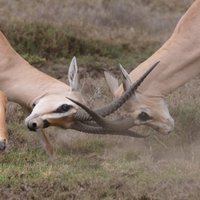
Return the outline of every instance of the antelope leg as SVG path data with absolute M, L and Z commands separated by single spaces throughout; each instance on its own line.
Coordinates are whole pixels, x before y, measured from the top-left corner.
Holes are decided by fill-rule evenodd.
M 39 129 L 38 128 L 37 133 L 40 139 L 40 141 L 46 153 L 51 157 L 53 156 L 54 149 L 53 148 L 53 147 L 49 141 L 49 140 L 43 129 Z
M 6 125 L 6 108 L 7 98 L 5 94 L 1 91 L 0 92 L 0 151 L 3 150 L 5 150 L 8 139 L 8 135 Z

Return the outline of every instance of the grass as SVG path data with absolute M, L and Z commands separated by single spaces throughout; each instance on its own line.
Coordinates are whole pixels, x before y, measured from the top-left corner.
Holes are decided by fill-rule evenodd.
M 0 189 L 3 196 L 8 197 L 4 192 L 9 190 L 21 192 L 20 197 L 29 199 L 33 198 L 36 199 L 43 198 L 60 199 L 64 198 L 71 199 L 72 197 L 75 199 L 141 199 L 172 199 L 184 197 L 192 197 L 196 195 L 193 192 L 199 182 L 198 164 L 179 160 L 170 160 L 161 162 L 155 162 L 148 156 L 140 155 L 140 159 L 132 161 L 128 159 L 119 157 L 114 159 L 108 159 L 108 157 L 95 151 L 85 154 L 80 150 L 79 156 L 77 152 L 68 154 L 57 153 L 54 162 L 49 162 L 47 156 L 37 149 L 27 150 L 22 151 L 20 150 L 11 151 L 4 154 L 1 160 L 0 170 L 1 174 L 0 179 L 0 186 L 5 189 L 3 193 Z M 186 196 L 184 193 L 185 188 L 191 184 Z M 113 150 L 109 147 L 101 147 L 108 152 Z M 97 141 L 94 139 L 94 147 Z M 86 147 L 88 142 L 85 139 Z M 84 144 L 83 139 L 81 146 Z M 90 139 L 91 145 L 92 144 L 92 140 Z
M 127 64 L 130 63 L 135 64 L 140 62 L 152 54 L 154 50 L 158 47 L 159 43 L 158 41 L 142 40 L 136 37 L 134 39 L 134 47 L 131 43 L 125 42 L 115 42 L 107 41 L 96 39 L 92 39 L 89 37 L 80 37 L 80 35 L 77 35 L 77 31 L 81 33 L 82 31 L 69 26 L 62 26 L 50 23 L 45 22 L 31 23 L 18 22 L 10 25 L 3 25 L 1 26 L 4 33 L 11 43 L 15 50 L 19 53 L 32 64 L 40 65 L 44 63 L 48 60 L 51 60 L 59 62 L 64 58 L 64 60 L 71 58 L 75 55 L 79 57 L 80 63 L 88 63 L 93 57 L 93 66 L 98 66 L 98 60 L 105 61 L 112 66 L 117 64 L 120 62 Z
M 56 155 L 54 160 L 50 161 L 48 157 L 38 146 L 37 136 L 28 132 L 21 123 L 9 122 L 9 128 L 11 137 L 11 141 L 15 141 L 15 145 L 13 145 L 4 153 L 0 155 L 0 187 L 0 191 L 3 198 L 9 198 L 11 191 L 19 193 L 18 197 L 26 199 L 37 199 L 41 198 L 60 199 L 84 199 L 88 200 L 111 199 L 133 199 L 137 200 L 148 199 L 198 199 L 200 178 L 199 173 L 199 159 L 198 136 L 198 130 L 200 113 L 198 101 L 195 105 L 184 102 L 177 107 L 171 107 L 171 111 L 177 123 L 175 133 L 167 137 L 157 135 L 159 141 L 153 137 L 143 140 L 130 140 L 129 138 L 104 136 L 89 136 L 75 137 L 70 142 L 70 136 L 68 136 L 69 143 L 62 144 L 57 147 Z M 53 137 L 65 137 L 62 132 L 55 136 L 50 131 L 51 141 L 56 141 Z M 192 129 L 193 139 L 186 137 Z M 159 142 L 162 141 L 168 147 L 166 148 Z M 187 123 L 188 119 L 191 119 L 192 123 Z M 184 192 L 187 187 L 187 193 Z
M 0 27 L 15 49 L 29 61 L 34 64 L 39 64 L 49 60 L 60 62 L 64 58 L 70 58 L 76 55 L 80 60 L 92 57 L 96 60 L 100 59 L 112 66 L 116 66 L 119 62 L 126 65 L 131 65 L 131 68 L 141 62 L 153 53 L 169 35 L 173 29 L 178 19 L 187 7 L 191 1 L 189 0 L 182 2 L 176 2 L 172 0 L 167 5 L 163 0 L 155 1 L 134 1 L 127 0 L 123 3 L 119 1 L 111 1 L 107 2 L 102 0 L 92 1 L 84 0 L 76 3 L 70 0 L 65 1 L 61 0 L 56 4 L 51 0 L 48 2 L 30 2 L 27 4 L 22 0 L 15 2 L 5 1 L 0 1 L 1 7 L 2 17 L 0 21 Z M 92 63 L 94 66 L 98 65 L 97 61 Z M 22 9 L 26 12 L 21 13 L 20 9 Z M 181 8 L 175 10 L 170 8 Z
M 125 137 L 97 136 L 88 135 L 70 131 L 49 130 L 48 134 L 56 150 L 55 158 L 52 162 L 41 148 L 36 134 L 28 131 L 24 125 L 24 119 L 26 115 L 19 107 L 8 108 L 8 127 L 10 139 L 8 149 L 0 154 L 0 199 L 34 199 L 115 200 L 180 200 L 198 200 L 200 195 L 199 188 L 200 179 L 199 172 L 199 125 L 200 111 L 198 86 L 193 83 L 189 92 L 184 87 L 169 99 L 171 112 L 176 122 L 176 128 L 173 134 L 166 136 L 155 134 L 144 140 L 136 140 Z M 104 69 L 115 70 L 119 62 L 129 70 L 152 54 L 164 41 L 170 34 L 179 18 L 192 1 L 188 0 L 181 1 L 147 0 L 124 1 L 84 0 L 75 2 L 71 0 L 47 1 L 32 1 L 28 3 L 20 0 L 18 1 L 0 1 L 0 8 L 2 15 L 0 22 L 1 29 L 9 39 L 14 48 L 30 62 L 44 71 L 61 78 L 65 70 L 65 65 L 75 54 L 78 58 L 78 63 L 83 75 L 87 79 L 83 88 L 86 94 L 90 96 L 91 104 L 99 105 L 110 99 L 101 73 Z M 197 97 L 195 101 L 193 95 Z

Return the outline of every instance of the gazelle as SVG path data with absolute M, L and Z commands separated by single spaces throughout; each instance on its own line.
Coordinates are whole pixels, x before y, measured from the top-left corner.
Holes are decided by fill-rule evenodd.
M 125 90 L 130 87 L 131 81 L 137 80 L 149 67 L 153 63 L 159 60 L 160 62 L 159 66 L 149 75 L 135 93 L 134 97 L 128 101 L 125 105 L 125 109 L 128 115 L 130 115 L 136 126 L 137 125 L 146 125 L 151 127 L 160 132 L 169 133 L 174 129 L 174 121 L 169 113 L 167 105 L 165 101 L 166 96 L 191 79 L 200 73 L 200 4 L 200 0 L 196 0 L 180 20 L 171 36 L 163 45 L 160 49 L 156 51 L 153 55 L 128 74 L 121 66 L 124 79 L 123 84 Z M 111 91 L 114 96 L 120 96 L 123 90 L 122 86 L 118 87 L 118 81 L 112 76 L 109 73 L 105 72 L 106 79 Z
M 101 134 L 111 133 L 112 134 L 123 134 L 138 137 L 140 136 L 131 131 L 127 130 L 130 126 L 124 119 L 121 123 L 121 129 L 117 131 L 115 122 L 111 122 L 102 118 L 102 116 L 106 116 L 113 112 L 119 107 L 128 99 L 130 95 L 140 84 L 157 63 L 136 82 L 132 87 L 132 89 L 122 95 L 118 100 L 113 102 L 109 105 L 97 110 L 96 113 L 79 103 L 84 101 L 78 89 L 79 88 L 78 71 L 76 60 L 77 59 L 73 58 L 69 68 L 68 75 L 70 86 L 45 74 L 33 67 L 26 61 L 13 49 L 4 35 L 0 31 L 0 150 L 5 149 L 8 138 L 8 135 L 5 127 L 5 111 L 7 99 L 10 101 L 17 103 L 31 111 L 31 114 L 26 118 L 25 123 L 30 130 L 37 131 L 41 138 L 49 154 L 52 154 L 52 147 L 44 133 L 43 129 L 49 126 L 57 126 L 65 129 L 70 128 L 85 132 Z M 88 113 L 93 112 L 92 118 L 86 113 L 79 109 L 77 103 L 83 107 Z M 92 123 L 88 123 L 88 120 L 93 120 L 93 116 L 97 124 Z

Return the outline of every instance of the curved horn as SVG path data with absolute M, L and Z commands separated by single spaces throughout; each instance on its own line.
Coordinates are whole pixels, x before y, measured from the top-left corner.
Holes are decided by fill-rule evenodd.
M 122 120 L 111 121 L 106 119 L 105 119 L 92 110 L 88 108 L 88 107 L 72 99 L 68 98 L 68 99 L 76 104 L 86 111 L 98 125 L 104 128 L 113 130 L 114 131 L 119 131 L 126 130 L 134 126 L 134 122 L 132 118 L 126 118 Z
M 72 129 L 82 132 L 94 134 L 99 134 L 108 135 L 106 134 L 113 135 L 120 135 L 133 137 L 140 138 L 145 138 L 149 136 L 150 135 L 144 136 L 139 134 L 135 132 L 129 130 L 125 130 L 119 131 L 107 129 L 101 127 L 91 126 L 85 124 L 81 122 L 74 122 L 76 123 L 72 125 L 71 129 Z
M 101 108 L 94 110 L 94 112 L 95 112 L 103 117 L 104 117 L 114 112 L 124 104 L 131 96 L 136 90 L 139 86 L 149 74 L 158 64 L 161 61 L 158 61 L 139 78 L 136 82 L 132 84 L 130 88 L 126 91 L 118 98 L 114 100 L 109 104 Z M 87 121 L 92 120 L 92 117 L 89 115 L 84 111 L 80 110 L 75 115 L 75 119 L 81 121 Z

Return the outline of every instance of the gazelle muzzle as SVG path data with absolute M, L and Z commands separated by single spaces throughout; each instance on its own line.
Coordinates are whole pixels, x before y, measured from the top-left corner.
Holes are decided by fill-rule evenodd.
M 43 120 L 39 118 L 36 119 L 31 121 L 29 122 L 28 122 L 27 126 L 30 131 L 36 131 L 38 129 L 42 129 L 46 128 L 50 126 L 50 124 L 47 120 Z

